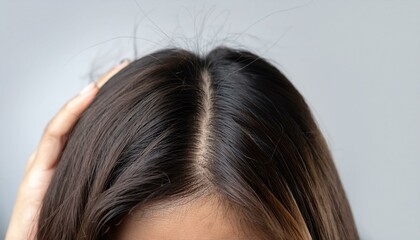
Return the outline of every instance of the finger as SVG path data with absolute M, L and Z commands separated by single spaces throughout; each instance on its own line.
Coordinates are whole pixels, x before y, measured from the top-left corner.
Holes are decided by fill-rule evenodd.
M 111 69 L 102 76 L 96 81 L 98 86 L 98 87 L 102 87 L 108 80 L 122 69 L 124 68 L 131 63 L 131 60 L 127 59 L 124 59 L 124 60 L 120 62 L 120 64 Z
M 68 134 L 83 112 L 89 105 L 94 98 L 100 87 L 101 87 L 113 76 L 119 71 L 129 64 L 130 60 L 124 60 L 117 66 L 113 68 L 99 78 L 96 82 L 91 84 L 91 89 L 74 97 L 64 105 L 48 124 L 44 132 L 38 147 L 36 156 L 33 161 L 32 166 L 36 166 L 44 170 L 54 167 L 59 158 L 65 143 Z
M 51 168 L 54 166 L 60 155 L 67 136 L 70 131 L 79 118 L 82 112 L 87 108 L 89 104 L 94 98 L 99 89 L 94 83 L 91 83 L 91 89 L 84 93 L 76 96 L 69 100 L 50 121 L 44 131 L 37 149 L 37 153 L 33 163 L 33 167 L 38 167 L 44 170 Z

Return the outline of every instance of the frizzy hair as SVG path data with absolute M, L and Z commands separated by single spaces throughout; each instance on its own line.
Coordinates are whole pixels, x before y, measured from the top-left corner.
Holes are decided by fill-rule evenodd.
M 159 50 L 134 61 L 114 76 L 102 87 L 94 100 L 80 118 L 70 133 L 50 185 L 43 201 L 38 224 L 37 239 L 47 240 L 68 239 L 105 239 L 122 219 L 134 209 L 146 208 L 149 204 L 207 195 L 216 197 L 243 219 L 242 223 L 263 239 L 359 239 L 351 210 L 329 149 L 303 97 L 286 77 L 272 64 L 247 50 L 219 46 L 203 56 L 178 48 L 170 48 Z

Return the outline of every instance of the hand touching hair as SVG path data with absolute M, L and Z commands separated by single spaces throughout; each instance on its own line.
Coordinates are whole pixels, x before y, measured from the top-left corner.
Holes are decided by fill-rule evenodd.
M 349 204 L 328 147 L 303 97 L 292 84 L 277 68 L 261 57 L 246 50 L 218 47 L 203 56 L 178 48 L 163 49 L 136 60 L 110 79 L 102 88 L 71 131 L 53 177 L 42 204 L 37 235 L 38 239 L 92 239 L 112 238 L 119 228 L 121 222 L 135 211 L 147 211 L 149 207 L 184 199 L 197 199 L 204 196 L 210 196 L 220 202 L 225 212 L 237 219 L 245 234 L 252 234 L 261 239 L 359 239 Z

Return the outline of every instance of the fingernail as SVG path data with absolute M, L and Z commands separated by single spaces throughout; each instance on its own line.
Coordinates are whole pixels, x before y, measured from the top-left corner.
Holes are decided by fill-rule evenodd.
M 119 62 L 119 65 L 121 65 L 127 62 L 129 62 L 127 63 L 131 62 L 131 60 L 127 58 L 123 59 Z
M 91 83 L 84 87 L 79 93 L 79 95 L 81 95 L 85 94 L 89 92 L 94 88 L 94 84 L 96 83 L 92 82 Z

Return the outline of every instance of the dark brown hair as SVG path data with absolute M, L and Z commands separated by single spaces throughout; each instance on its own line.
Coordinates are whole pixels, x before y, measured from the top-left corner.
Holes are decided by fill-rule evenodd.
M 150 204 L 202 195 L 216 196 L 243 218 L 246 225 L 257 232 L 262 239 L 359 239 L 349 204 L 328 147 L 303 97 L 286 77 L 274 66 L 262 58 L 246 50 L 236 49 L 221 46 L 203 56 L 178 48 L 163 49 L 136 60 L 108 81 L 71 131 L 51 183 L 44 199 L 40 214 L 37 238 L 42 240 L 73 239 L 104 239 L 124 217 L 135 208 L 140 209 Z

